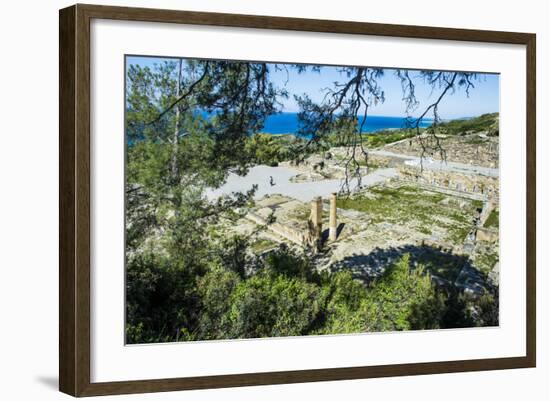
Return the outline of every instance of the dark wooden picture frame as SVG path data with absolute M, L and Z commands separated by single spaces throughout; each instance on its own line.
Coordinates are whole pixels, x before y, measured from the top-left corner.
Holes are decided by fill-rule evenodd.
M 535 263 L 536 237 L 536 167 L 535 163 L 536 143 L 536 80 L 536 34 L 335 21 L 244 15 L 85 5 L 76 5 L 60 10 L 59 23 L 60 31 L 59 108 L 60 136 L 59 192 L 60 266 L 59 321 L 59 391 L 75 396 L 86 396 L 274 384 L 322 381 L 502 369 L 536 367 L 536 268 Z M 102 19 L 252 28 L 383 36 L 526 45 L 527 106 L 526 133 L 527 147 L 526 286 L 526 356 L 501 358 L 323 369 L 145 380 L 92 383 L 90 377 L 91 345 L 90 324 L 90 69 L 90 21 L 95 18 Z

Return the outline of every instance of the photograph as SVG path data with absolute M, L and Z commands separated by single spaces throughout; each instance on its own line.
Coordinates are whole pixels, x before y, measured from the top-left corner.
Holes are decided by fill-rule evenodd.
M 545 118 L 550 24 L 543 3 L 530 0 L 521 3 L 464 1 L 443 8 L 440 0 L 359 2 L 212 0 L 108 1 L 86 4 L 62 0 L 5 2 L 2 35 L 3 140 L 0 149 L 3 272 L 0 367 L 5 372 L 1 400 L 62 401 L 73 399 L 141 401 L 265 401 L 374 399 L 413 401 L 544 400 L 550 386 L 550 346 L 544 347 L 544 329 L 550 329 L 550 298 L 544 290 L 550 258 L 543 245 L 550 241 L 549 180 L 550 120 Z
M 493 72 L 428 70 L 380 66 L 299 64 L 275 61 L 205 59 L 169 56 L 125 55 L 124 75 L 125 211 L 125 343 L 130 344 L 233 340 L 324 335 L 350 335 L 417 330 L 476 329 L 499 326 L 499 132 L 500 74 Z

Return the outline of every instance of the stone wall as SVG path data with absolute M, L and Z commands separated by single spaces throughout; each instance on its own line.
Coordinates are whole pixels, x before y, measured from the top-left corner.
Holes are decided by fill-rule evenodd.
M 422 171 L 418 168 L 409 166 L 404 166 L 399 169 L 400 179 L 437 188 L 441 188 L 463 193 L 480 195 L 484 199 L 488 199 L 496 203 L 498 202 L 499 192 L 499 181 L 497 177 L 492 177 L 475 174 L 464 174 L 444 171 L 426 170 Z
M 259 225 L 266 226 L 266 228 L 278 235 L 300 246 L 311 248 L 313 250 L 320 250 L 322 246 L 323 240 L 322 236 L 323 230 L 322 217 L 323 205 L 321 197 L 316 197 L 311 202 L 310 216 L 306 224 L 303 228 L 284 224 L 278 222 L 268 223 L 268 219 L 262 216 L 260 211 L 246 213 L 246 218 Z M 336 240 L 337 233 L 336 220 L 336 193 L 332 193 L 330 203 L 331 207 L 330 218 L 331 223 L 329 228 L 331 240 Z
M 473 165 L 495 168 L 499 166 L 499 137 L 489 137 L 484 134 L 472 134 L 474 135 L 456 136 L 438 135 L 440 145 L 445 151 L 446 160 L 458 162 Z M 423 147 L 418 138 L 411 138 L 386 145 L 383 149 L 392 152 L 419 157 L 423 154 Z M 441 160 L 441 155 L 434 139 L 426 135 L 422 136 L 424 145 L 431 149 L 426 156 Z
M 476 241 L 495 242 L 499 241 L 499 231 L 494 229 L 490 229 L 481 227 L 478 227 L 476 231 Z
M 306 232 L 302 231 L 296 230 L 292 228 L 276 222 L 269 224 L 267 222 L 264 218 L 250 211 L 245 217 L 259 225 L 267 225 L 267 228 L 283 238 L 287 239 L 296 244 L 300 246 L 304 246 L 307 243 Z

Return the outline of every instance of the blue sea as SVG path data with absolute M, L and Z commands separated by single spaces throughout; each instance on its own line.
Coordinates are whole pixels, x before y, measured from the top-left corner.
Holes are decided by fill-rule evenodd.
M 265 122 L 264 127 L 261 132 L 273 134 L 296 134 L 299 128 L 297 113 L 287 112 L 282 112 L 284 113 L 275 114 L 268 117 Z M 403 117 L 370 116 L 369 116 L 368 116 L 365 124 L 363 127 L 363 132 L 373 132 L 388 129 L 395 129 L 404 128 L 406 125 L 406 119 Z M 421 122 L 421 127 L 426 127 L 430 125 L 432 121 L 430 119 L 426 119 Z

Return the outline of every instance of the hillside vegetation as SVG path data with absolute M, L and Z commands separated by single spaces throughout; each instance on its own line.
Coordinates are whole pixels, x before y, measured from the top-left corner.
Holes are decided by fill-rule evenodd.
M 451 136 L 463 136 L 484 133 L 489 136 L 499 136 L 499 113 L 490 113 L 467 119 L 457 119 L 439 123 L 438 128 L 438 133 Z M 416 130 L 409 128 L 401 129 L 387 129 L 363 135 L 363 144 L 370 148 L 376 148 L 417 136 Z M 333 146 L 342 146 L 344 145 L 333 140 L 328 143 Z M 339 135 L 335 134 L 328 138 L 339 138 Z M 427 129 L 423 128 L 420 132 L 423 133 Z
M 484 114 L 475 118 L 453 120 L 440 124 L 441 132 L 447 135 L 466 135 L 480 133 L 485 133 L 489 136 L 499 136 L 499 113 L 491 113 L 489 114 Z

